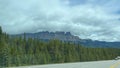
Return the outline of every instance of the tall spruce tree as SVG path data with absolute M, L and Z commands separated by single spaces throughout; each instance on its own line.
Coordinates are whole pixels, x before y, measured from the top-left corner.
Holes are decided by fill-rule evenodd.
M 4 67 L 7 66 L 8 66 L 9 61 L 8 63 L 9 60 L 9 55 L 8 57 L 9 53 L 9 49 L 7 44 L 5 40 L 5 37 L 3 36 L 5 36 L 2 32 L 2 28 L 0 26 L 0 66 Z
M 2 33 L 2 29 L 0 25 L 0 36 Z

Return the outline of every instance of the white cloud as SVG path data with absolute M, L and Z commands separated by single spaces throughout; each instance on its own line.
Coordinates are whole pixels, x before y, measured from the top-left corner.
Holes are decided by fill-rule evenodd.
M 5 32 L 12 34 L 27 32 L 31 32 L 46 31 L 69 31 L 73 34 L 77 35 L 81 38 L 89 38 L 95 40 L 115 41 L 120 41 L 119 35 L 120 37 L 119 25 L 120 25 L 119 21 L 120 15 L 117 15 L 111 12 L 114 12 L 119 9 L 117 8 L 110 8 L 109 9 L 110 5 L 114 5 L 112 2 L 111 1 L 114 1 L 115 5 L 117 3 L 115 2 L 117 1 L 111 0 L 110 2 L 109 2 L 105 0 L 101 2 L 97 6 L 96 1 L 98 0 L 94 0 L 88 1 L 86 0 L 86 4 L 84 1 L 84 4 L 81 5 L 77 4 L 71 5 L 71 1 L 67 0 L 18 0 L 0 0 L 0 26 L 1 24 Z M 104 5 L 101 5 L 102 4 Z

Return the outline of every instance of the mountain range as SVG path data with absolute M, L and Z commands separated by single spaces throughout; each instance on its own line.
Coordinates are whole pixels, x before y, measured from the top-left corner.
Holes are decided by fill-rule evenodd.
M 52 39 L 57 39 L 64 42 L 71 42 L 75 44 L 81 44 L 83 46 L 88 47 L 99 48 L 97 47 L 102 48 L 120 48 L 120 42 L 112 42 L 102 41 L 87 39 L 82 39 L 77 36 L 72 35 L 70 32 L 65 32 L 59 31 L 55 32 L 41 31 L 43 32 L 31 33 L 27 33 L 19 34 L 11 35 L 11 37 L 21 37 L 19 36 L 23 37 L 26 36 L 24 37 L 29 38 L 38 39 L 44 41 L 48 41 Z

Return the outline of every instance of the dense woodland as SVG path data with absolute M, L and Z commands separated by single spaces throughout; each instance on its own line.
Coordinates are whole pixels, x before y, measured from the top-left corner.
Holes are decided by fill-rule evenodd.
M 23 39 L 23 37 L 11 38 L 5 33 L 3 33 L 1 27 L 0 28 L 0 66 L 16 66 L 31 65 L 48 64 L 59 63 L 76 62 L 92 61 L 105 60 L 109 60 L 113 59 L 117 56 L 120 55 L 120 49 L 108 48 L 90 48 L 84 47 L 79 44 L 80 45 L 76 45 L 68 42 L 62 42 L 58 40 L 52 40 L 48 42 L 44 42 L 37 39 L 31 39 L 33 38 L 26 39 L 25 34 Z

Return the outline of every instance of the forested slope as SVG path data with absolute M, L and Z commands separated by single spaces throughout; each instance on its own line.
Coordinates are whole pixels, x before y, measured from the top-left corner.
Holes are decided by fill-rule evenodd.
M 81 46 L 80 44 L 78 45 L 75 44 L 62 42 L 58 40 L 50 40 L 49 42 L 45 42 L 41 41 L 38 39 L 34 39 L 30 38 L 26 39 L 25 34 L 23 39 L 23 37 L 11 38 L 8 37 L 10 36 L 2 32 L 2 30 L 0 27 L 0 66 L 16 66 L 31 65 L 48 64 L 58 63 L 75 62 L 92 61 L 105 60 L 109 60 L 113 59 L 117 56 L 120 55 L 120 49 L 110 48 L 89 48 Z

